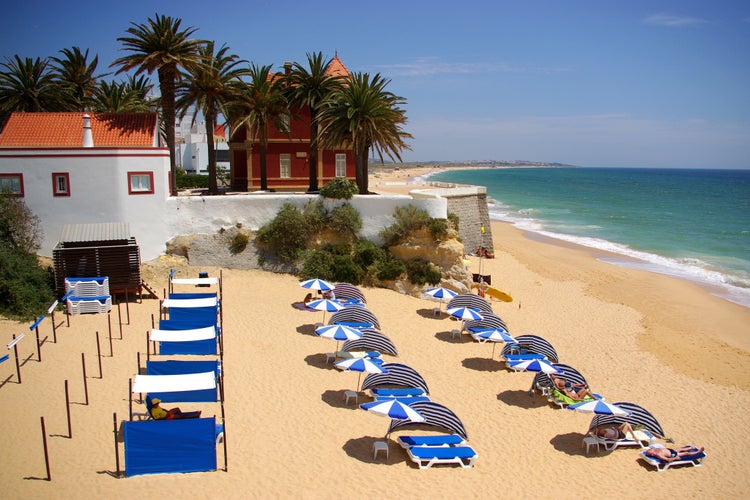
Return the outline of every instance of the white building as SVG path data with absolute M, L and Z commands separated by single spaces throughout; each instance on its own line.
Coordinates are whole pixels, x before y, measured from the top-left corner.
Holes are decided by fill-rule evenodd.
M 177 164 L 189 174 L 208 174 L 208 145 L 205 120 L 193 124 L 193 116 L 187 116 L 177 123 L 175 128 Z M 228 137 L 226 127 L 217 124 L 214 131 L 214 143 L 217 160 L 217 168 L 228 171 L 230 167 Z

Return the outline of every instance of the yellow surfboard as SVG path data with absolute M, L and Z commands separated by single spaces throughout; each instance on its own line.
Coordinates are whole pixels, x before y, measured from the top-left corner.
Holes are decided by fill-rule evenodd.
M 500 290 L 485 284 L 483 284 L 482 289 L 486 295 L 501 301 L 508 302 L 512 302 L 513 300 L 512 296 Z M 474 282 L 473 287 L 478 288 L 479 284 Z

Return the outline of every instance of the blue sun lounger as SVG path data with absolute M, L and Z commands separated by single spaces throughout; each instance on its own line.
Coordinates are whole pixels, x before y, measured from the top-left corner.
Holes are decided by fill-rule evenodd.
M 694 454 L 683 456 L 680 460 L 676 460 L 671 462 L 647 455 L 648 450 L 642 451 L 639 458 L 644 461 L 656 467 L 659 472 L 662 472 L 668 469 L 672 466 L 680 465 L 701 466 L 706 456 L 705 452 L 698 452 L 696 448 L 696 453 Z
M 386 396 L 376 396 L 375 399 L 377 401 L 384 401 L 391 400 L 395 399 L 404 404 L 407 405 L 418 402 L 430 401 L 430 398 L 426 396 L 412 396 L 414 397 L 406 396 L 405 397 L 399 396 L 394 397 Z
M 457 434 L 446 434 L 442 435 L 430 435 L 418 436 L 406 435 L 397 437 L 397 442 L 405 449 L 416 446 L 437 447 L 445 447 L 462 445 L 466 444 L 466 440 Z
M 407 388 L 374 388 L 370 389 L 373 396 L 377 398 L 382 397 L 415 397 L 426 396 L 425 392 L 422 388 L 414 387 L 409 387 Z
M 457 464 L 464 468 L 470 468 L 478 456 L 475 450 L 469 446 L 443 447 L 414 446 L 406 449 L 406 451 L 412 461 L 416 463 L 420 469 L 425 469 L 437 464 Z

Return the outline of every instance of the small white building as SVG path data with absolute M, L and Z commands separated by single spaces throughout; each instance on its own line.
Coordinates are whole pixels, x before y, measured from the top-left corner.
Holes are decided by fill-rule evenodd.
M 40 254 L 51 255 L 64 225 L 109 222 L 127 222 L 138 243 L 150 248 L 163 248 L 167 230 L 159 218 L 169 194 L 169 150 L 160 143 L 157 113 L 123 113 L 87 114 L 80 112 L 65 113 L 13 113 L 0 136 L 0 189 L 6 188 L 22 198 L 29 209 L 39 217 L 43 233 Z
M 176 124 L 175 130 L 176 142 L 176 153 L 178 165 L 188 173 L 206 175 L 208 171 L 208 141 L 205 121 L 194 123 L 192 116 L 186 116 Z M 229 171 L 230 166 L 228 136 L 226 127 L 218 124 L 214 129 L 214 144 L 217 162 L 217 168 Z

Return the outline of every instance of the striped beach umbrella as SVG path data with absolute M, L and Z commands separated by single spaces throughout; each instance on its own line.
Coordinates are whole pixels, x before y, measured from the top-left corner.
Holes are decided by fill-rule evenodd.
M 359 338 L 363 335 L 358 330 L 342 325 L 328 325 L 316 328 L 315 333 L 322 337 L 334 339 L 337 341 L 336 353 L 338 351 L 339 340 L 340 341 L 350 340 Z
M 542 359 L 533 359 L 510 363 L 511 368 L 516 371 L 528 371 L 550 373 L 559 373 L 559 370 L 547 361 Z
M 451 299 L 459 294 L 449 289 L 442 287 L 437 287 L 435 288 L 431 288 L 424 291 L 425 294 L 433 298 L 439 299 L 440 303 L 439 310 L 442 310 L 443 299 Z
M 334 289 L 334 285 L 324 280 L 315 278 L 300 282 L 301 287 L 314 290 L 327 291 Z
M 596 399 L 594 400 L 581 402 L 567 406 L 567 409 L 584 413 L 593 413 L 599 415 L 615 415 L 626 416 L 630 414 L 628 411 L 614 404 L 601 400 Z
M 407 420 L 413 422 L 424 422 L 425 418 L 422 414 L 412 408 L 408 405 L 403 403 L 396 398 L 389 398 L 386 400 L 380 400 L 361 404 L 360 408 L 369 411 L 378 415 L 385 416 L 394 419 Z
M 494 352 L 496 343 L 500 342 L 509 343 L 517 342 L 508 332 L 503 329 L 495 328 L 488 328 L 486 329 L 476 330 L 472 332 L 472 337 L 480 343 L 492 342 L 493 346 L 491 357 L 491 359 L 494 358 Z
M 479 320 L 483 319 L 482 314 L 477 309 L 469 307 L 457 307 L 455 308 L 449 308 L 446 312 L 452 316 L 465 321 L 468 320 Z
M 382 366 L 387 370 L 387 373 L 381 374 L 369 374 L 362 383 L 362 390 L 380 387 L 396 387 L 418 388 L 423 390 L 425 394 L 429 394 L 429 388 L 424 378 L 414 369 L 410 366 L 398 363 L 387 363 Z
M 460 294 L 450 300 L 447 305 L 447 308 L 462 307 L 470 307 L 478 309 L 483 312 L 491 313 L 493 310 L 491 305 L 483 298 L 474 294 L 469 293 L 465 294 Z
M 408 405 L 413 409 L 417 411 L 425 418 L 425 422 L 414 422 L 404 419 L 392 419 L 387 434 L 404 427 L 415 426 L 419 426 L 420 428 L 424 425 L 434 427 L 457 434 L 465 439 L 468 439 L 468 434 L 462 422 L 454 412 L 445 406 L 432 401 L 420 401 Z
M 665 434 L 658 420 L 646 409 L 636 404 L 630 402 L 621 401 L 612 403 L 629 412 L 629 415 L 595 415 L 590 423 L 589 430 L 592 430 L 598 427 L 608 425 L 619 425 L 626 422 L 635 428 L 643 428 L 660 438 L 665 438 Z
M 362 372 L 380 374 L 387 373 L 387 369 L 382 366 L 382 363 L 378 363 L 371 359 L 366 357 L 361 358 L 349 358 L 334 363 L 334 366 L 339 369 L 347 371 L 355 371 L 359 372 L 357 384 L 357 391 L 359 391 L 359 385 Z
M 323 311 L 323 324 L 325 324 L 325 312 L 335 312 L 340 310 L 345 307 L 338 302 L 327 299 L 318 299 L 320 300 L 315 300 L 308 303 L 307 307 Z

